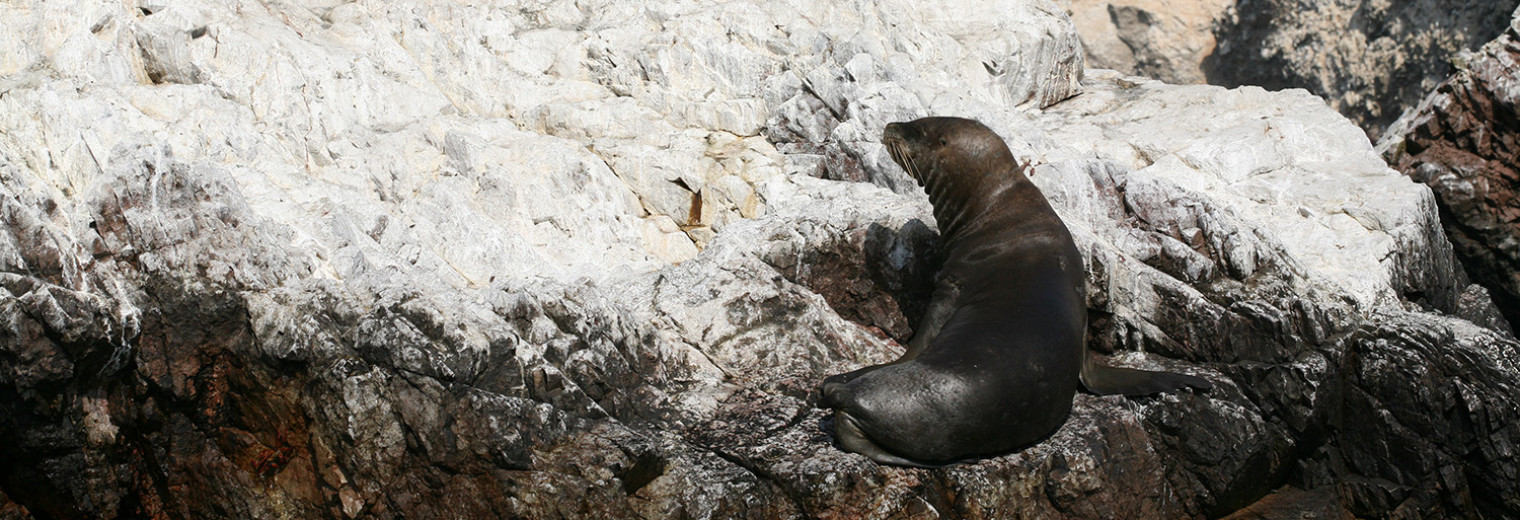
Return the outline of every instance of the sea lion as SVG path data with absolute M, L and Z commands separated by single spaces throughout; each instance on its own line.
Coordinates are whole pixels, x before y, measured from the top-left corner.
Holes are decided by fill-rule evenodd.
M 1190 387 L 1207 391 L 1213 384 L 1193 376 L 1101 365 L 1086 352 L 1085 272 L 1081 256 L 1067 228 L 997 134 L 976 120 L 934 117 L 887 125 L 882 139 L 894 161 L 928 192 L 946 256 L 929 305 L 904 355 L 896 361 L 826 378 L 822 387 L 823 405 L 834 409 L 835 431 L 840 446 L 886 464 L 931 468 L 1006 453 L 1042 440 L 1064 424 L 1079 384 L 1097 394 L 1147 395 Z

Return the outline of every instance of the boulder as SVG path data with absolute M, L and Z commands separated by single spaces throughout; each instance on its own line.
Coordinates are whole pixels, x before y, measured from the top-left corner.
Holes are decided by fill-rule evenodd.
M 1515 168 L 1520 152 L 1520 107 L 1515 100 L 1520 91 L 1520 76 L 1515 70 L 1520 50 L 1520 11 L 1506 33 L 1463 59 L 1460 70 L 1433 90 L 1421 103 L 1394 123 L 1378 145 L 1391 165 L 1435 191 L 1447 233 L 1468 273 L 1490 293 L 1510 324 L 1520 318 L 1520 241 L 1520 214 L 1516 210 L 1514 185 L 1520 177 Z

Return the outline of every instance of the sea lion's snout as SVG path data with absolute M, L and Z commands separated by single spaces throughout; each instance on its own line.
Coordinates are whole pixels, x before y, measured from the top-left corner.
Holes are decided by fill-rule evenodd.
M 917 141 L 922 135 L 922 131 L 910 123 L 888 123 L 883 132 L 882 142 L 892 159 L 923 187 L 925 180 L 921 177 L 910 153 L 911 144 Z

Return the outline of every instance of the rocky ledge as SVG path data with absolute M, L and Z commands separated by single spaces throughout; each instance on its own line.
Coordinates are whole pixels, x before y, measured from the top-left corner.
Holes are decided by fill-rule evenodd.
M 645 3 L 555 2 L 487 6 L 466 2 L 10 2 L 0 7 L 0 195 L 0 518 L 624 518 L 1082 518 L 1218 516 L 1299 509 L 1387 518 L 1514 517 L 1520 498 L 1520 348 L 1483 290 L 1467 283 L 1440 226 L 1432 192 L 1384 165 L 1361 131 L 1307 92 L 1173 85 L 1083 69 L 1071 23 L 1046 0 L 968 1 L 950 10 L 887 0 L 829 7 L 812 2 Z M 911 333 L 934 273 L 938 239 L 925 197 L 875 141 L 884 123 L 930 114 L 976 117 L 1002 133 L 1071 228 L 1088 264 L 1092 346 L 1126 364 L 1189 372 L 1215 381 L 1214 392 L 1133 399 L 1079 395 L 1070 421 L 1049 440 L 1008 456 L 934 470 L 883 467 L 832 446 L 829 416 L 814 405 L 821 377 L 895 356 Z
M 1520 78 L 1516 63 L 1520 60 L 1520 10 L 1502 36 L 1460 60 L 1461 69 L 1390 127 L 1389 134 L 1378 145 L 1389 162 L 1415 180 L 1430 186 L 1437 195 L 1445 227 L 1457 254 L 1474 279 L 1489 289 L 1510 323 L 1520 320 L 1520 221 L 1516 202 L 1520 160 Z

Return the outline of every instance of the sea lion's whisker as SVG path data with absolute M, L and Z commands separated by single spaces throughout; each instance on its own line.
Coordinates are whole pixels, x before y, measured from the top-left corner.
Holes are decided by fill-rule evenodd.
M 920 171 L 913 159 L 911 155 L 906 152 L 905 145 L 899 142 L 892 142 L 890 146 L 890 150 L 899 163 L 903 165 L 912 178 L 922 181 L 923 179 L 920 175 Z

